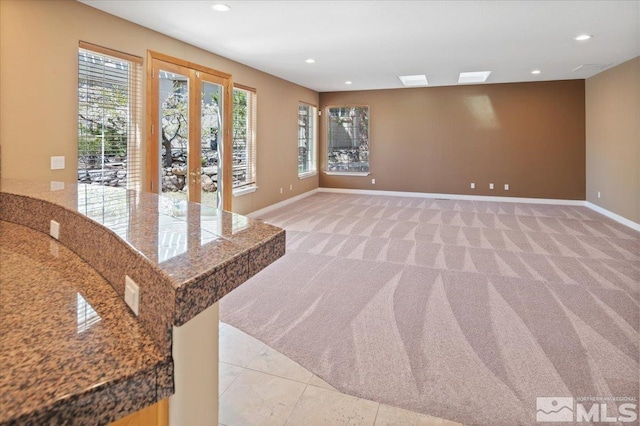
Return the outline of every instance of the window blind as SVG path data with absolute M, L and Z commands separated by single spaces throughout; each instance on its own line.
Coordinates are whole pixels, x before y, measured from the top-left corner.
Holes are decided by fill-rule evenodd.
M 78 54 L 78 182 L 139 189 L 141 181 L 141 112 L 142 58 L 81 42 Z
M 298 174 L 302 175 L 315 173 L 317 169 L 316 164 L 316 139 L 316 125 L 317 109 L 315 106 L 304 103 L 299 103 L 298 114 Z
M 234 85 L 233 94 L 233 185 L 234 189 L 250 186 L 256 184 L 256 129 L 257 107 L 257 97 L 255 89 L 249 88 L 244 86 Z

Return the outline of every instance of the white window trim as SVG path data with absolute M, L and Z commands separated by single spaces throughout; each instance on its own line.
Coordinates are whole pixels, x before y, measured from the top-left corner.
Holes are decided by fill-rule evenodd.
M 251 99 L 251 108 L 247 107 L 247 125 L 250 126 L 251 132 L 247 132 L 247 142 L 251 139 L 251 149 L 247 149 L 247 158 L 251 160 L 253 182 L 232 190 L 234 198 L 257 191 L 257 134 L 257 90 L 250 87 L 235 83 L 232 89 L 232 95 L 235 90 L 243 91 L 247 93 L 247 100 Z
M 256 191 L 257 191 L 258 187 L 257 185 L 252 185 L 248 186 L 239 188 L 233 190 L 233 196 L 235 197 L 239 197 L 241 196 L 250 194 Z
M 319 173 L 315 170 L 311 171 L 310 171 L 298 174 L 298 178 L 302 180 L 308 178 L 319 175 L 317 174 Z
M 313 109 L 313 114 L 309 115 L 311 116 L 313 121 L 312 123 L 313 127 L 313 159 L 312 163 L 313 169 L 302 173 L 298 172 L 298 179 L 305 179 L 314 176 L 318 174 L 318 165 L 319 143 L 319 118 L 319 108 L 317 105 L 309 103 L 303 101 L 299 101 L 298 105 L 302 104 Z
M 339 172 L 329 171 L 325 171 L 323 172 L 327 175 L 334 176 L 347 176 L 364 177 L 368 176 L 372 173 L 368 172 Z

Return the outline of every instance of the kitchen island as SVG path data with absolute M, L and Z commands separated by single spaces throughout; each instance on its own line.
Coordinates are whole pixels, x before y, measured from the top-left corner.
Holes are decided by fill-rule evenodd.
M 2 294 L 0 361 L 0 424 L 56 423 L 73 424 L 105 424 L 170 396 L 170 414 L 186 411 L 180 407 L 201 384 L 191 389 L 188 381 L 176 386 L 184 372 L 184 359 L 201 349 L 193 346 L 194 333 L 211 341 L 214 333 L 217 342 L 217 300 L 284 254 L 285 235 L 283 230 L 236 214 L 152 194 L 92 185 L 30 182 L 4 179 L 0 181 L 0 218 L 1 228 L 0 287 Z M 137 283 L 140 289 L 137 317 L 124 303 L 125 276 Z M 217 368 L 217 354 L 210 350 L 199 357 Z M 51 220 L 60 225 L 58 239 L 50 238 Z M 207 323 L 193 331 L 188 328 L 199 321 Z M 209 403 L 217 406 L 217 398 Z

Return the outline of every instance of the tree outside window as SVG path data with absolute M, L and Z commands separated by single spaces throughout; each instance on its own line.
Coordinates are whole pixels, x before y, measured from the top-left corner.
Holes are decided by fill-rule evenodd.
M 139 138 L 138 125 L 140 117 L 141 63 L 135 62 L 81 48 L 78 53 L 78 182 L 85 183 L 126 187 L 135 189 L 140 182 L 139 149 Z
M 341 173 L 368 173 L 370 168 L 369 159 L 369 106 L 338 106 L 328 108 L 328 136 L 327 171 Z

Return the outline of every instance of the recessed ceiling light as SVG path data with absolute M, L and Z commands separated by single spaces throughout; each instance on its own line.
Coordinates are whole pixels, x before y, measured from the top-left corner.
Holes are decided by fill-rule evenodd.
M 212 10 L 220 12 L 225 12 L 230 11 L 231 7 L 225 4 L 213 4 L 211 7 Z
M 481 71 L 477 72 L 460 72 L 458 82 L 459 84 L 472 83 L 478 83 L 485 82 L 491 73 L 491 71 Z
M 425 75 L 409 75 L 407 76 L 399 76 L 399 78 L 403 84 L 404 86 L 409 87 L 422 86 L 426 86 L 429 84 Z
M 531 74 L 535 74 L 535 75 L 543 73 L 542 72 L 542 71 L 538 69 L 534 69 L 536 70 L 532 70 L 531 73 Z
M 351 85 L 352 83 L 352 81 L 345 81 L 346 86 L 347 85 Z
M 310 58 L 308 60 L 307 58 L 305 62 L 309 64 L 315 63 L 316 61 L 314 59 Z
M 582 34 L 575 37 L 574 40 L 579 41 L 583 41 L 588 40 L 593 37 L 591 36 L 593 35 L 583 34 Z

